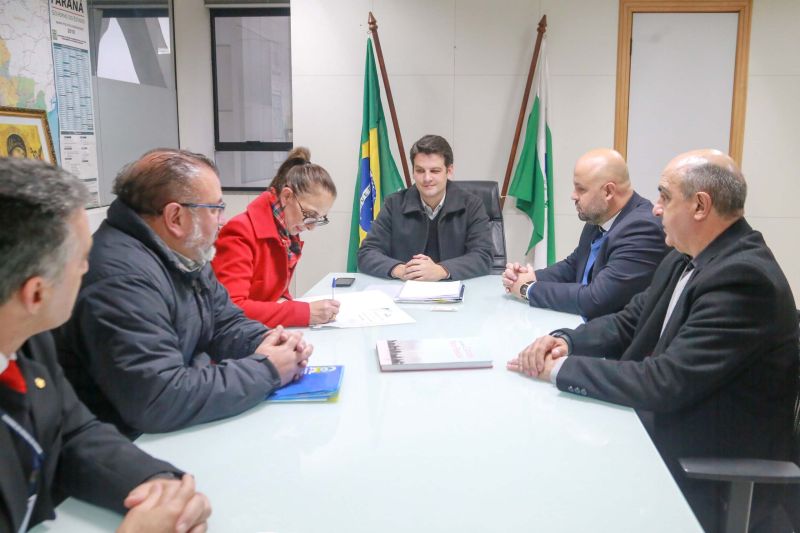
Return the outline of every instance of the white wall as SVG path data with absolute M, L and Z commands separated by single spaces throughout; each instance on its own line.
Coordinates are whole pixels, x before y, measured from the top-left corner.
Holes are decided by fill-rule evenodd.
M 791 284 L 796 304 L 800 307 L 800 254 L 798 248 L 800 229 L 800 211 L 797 207 L 797 201 L 800 196 L 800 171 L 797 166 L 800 144 L 800 35 L 795 24 L 800 20 L 800 3 L 796 0 L 755 0 L 751 36 L 747 107 L 742 167 L 748 182 L 747 218 L 754 227 L 762 232 Z
M 292 54 L 295 144 L 309 146 L 314 160 L 329 169 L 340 192 L 330 216 L 332 224 L 305 234 L 306 248 L 296 276 L 296 292 L 302 293 L 327 272 L 344 270 L 360 134 L 367 14 L 371 9 L 376 16 L 406 148 L 424 133 L 438 133 L 451 140 L 455 153 L 456 179 L 502 179 L 539 18 L 547 13 L 555 177 L 557 253 L 561 258 L 574 248 L 581 227 L 569 198 L 574 161 L 588 149 L 613 144 L 618 4 L 616 0 L 400 0 L 292 0 Z M 800 3 L 795 0 L 754 0 L 743 169 L 749 181 L 748 218 L 765 236 L 790 280 L 794 293 L 800 297 L 800 260 L 794 250 L 800 229 L 800 214 L 793 206 L 800 193 L 800 180 L 792 156 L 800 142 L 800 55 L 786 52 L 800 50 L 800 36 L 791 24 L 800 18 Z M 180 136 L 182 146 L 213 155 L 209 19 L 201 0 L 180 0 L 175 7 Z M 520 259 L 530 235 L 530 222 L 507 204 L 506 227 L 510 259 Z M 241 211 L 252 196 L 226 195 L 231 215 Z M 640 190 L 641 194 L 653 199 L 656 191 Z
M 332 224 L 308 235 L 305 256 L 297 271 L 297 289 L 303 291 L 329 270 L 341 270 L 345 263 L 360 134 L 363 78 L 367 31 L 367 14 L 371 9 L 376 16 L 406 149 L 426 132 L 444 135 L 454 147 L 456 179 L 493 179 L 502 181 L 536 35 L 536 26 L 543 12 L 548 15 L 548 39 L 555 176 L 557 252 L 563 256 L 575 246 L 581 225 L 569 200 L 574 160 L 584 151 L 599 146 L 609 146 L 613 141 L 617 0 L 556 0 L 526 1 L 440 0 L 426 1 L 384 0 L 347 0 L 333 3 L 322 0 L 296 0 L 292 2 L 292 27 L 295 143 L 310 146 L 314 158 L 331 172 L 341 193 L 331 213 Z M 505 216 L 510 259 L 521 259 L 530 236 L 530 221 L 511 207 L 508 203 Z M 396 146 L 392 146 L 399 167 Z
M 213 87 L 212 82 L 210 21 L 209 10 L 205 8 L 203 0 L 176 0 L 173 4 L 176 68 L 176 78 L 178 105 L 178 120 L 180 147 L 204 154 L 210 157 L 214 157 Z

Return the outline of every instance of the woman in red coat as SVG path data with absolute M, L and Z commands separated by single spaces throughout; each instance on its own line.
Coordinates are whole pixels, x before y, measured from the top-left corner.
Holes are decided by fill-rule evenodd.
M 321 166 L 311 163 L 309 151 L 305 148 L 295 148 L 289 154 L 266 191 L 247 206 L 247 211 L 229 220 L 221 230 L 216 243 L 217 253 L 212 265 L 218 279 L 227 289 L 233 302 L 242 308 L 247 316 L 268 326 L 305 326 L 327 322 L 335 318 L 340 304 L 334 300 L 325 300 L 309 303 L 294 301 L 289 291 L 289 285 L 302 251 L 303 242 L 299 237 L 300 233 L 328 223 L 327 214 L 336 196 L 336 188 L 329 174 Z

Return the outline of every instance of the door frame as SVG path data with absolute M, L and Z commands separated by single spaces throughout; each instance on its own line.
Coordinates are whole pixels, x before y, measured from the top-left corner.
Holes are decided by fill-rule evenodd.
M 614 143 L 615 149 L 627 158 L 632 38 L 633 17 L 634 13 L 738 13 L 738 20 L 729 144 L 729 154 L 740 166 L 743 148 L 747 87 L 749 48 L 751 22 L 752 0 L 619 0 L 619 18 Z

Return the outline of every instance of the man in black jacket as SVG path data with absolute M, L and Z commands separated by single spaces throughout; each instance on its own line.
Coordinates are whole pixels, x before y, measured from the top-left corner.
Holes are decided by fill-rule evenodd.
M 0 159 L 0 258 L 0 392 L 0 531 L 23 531 L 44 520 L 54 518 L 54 507 L 69 495 L 120 512 L 131 509 L 120 531 L 152 531 L 147 524 L 178 531 L 204 531 L 210 508 L 206 497 L 196 492 L 190 475 L 178 482 L 181 472 L 171 465 L 155 459 L 138 449 L 112 426 L 100 423 L 78 399 L 57 363 L 53 341 L 47 330 L 60 325 L 68 318 L 84 272 L 91 243 L 86 212 L 83 207 L 88 198 L 84 185 L 63 171 L 39 161 Z
M 454 171 L 452 149 L 444 138 L 434 135 L 426 135 L 416 142 L 409 151 L 413 169 L 415 186 L 388 196 L 358 253 L 358 267 L 361 272 L 380 277 L 390 277 L 405 280 L 436 281 L 446 279 L 460 280 L 490 274 L 492 251 L 491 231 L 488 216 L 480 198 L 460 189 L 452 179 Z
M 683 154 L 673 159 L 664 171 L 659 184 L 660 196 L 653 213 L 662 218 L 667 244 L 675 248 L 660 265 L 646 291 L 639 294 L 621 312 L 596 319 L 574 330 L 562 329 L 536 340 L 507 365 L 510 369 L 554 383 L 560 390 L 633 407 L 640 413 L 647 430 L 706 531 L 718 531 L 725 497 L 721 483 L 686 479 L 678 464 L 679 457 L 743 457 L 782 460 L 791 459 L 793 406 L 797 394 L 798 356 L 798 334 L 795 304 L 787 280 L 759 232 L 753 230 L 743 218 L 746 184 L 737 166 L 728 156 L 710 149 Z M 768 531 L 780 531 L 778 524 L 767 522 L 781 515 L 775 512 L 777 499 L 771 490 L 757 487 L 754 495 L 752 522 Z
M 637 194 L 631 186 L 626 163 L 617 151 L 597 148 L 581 156 L 575 165 L 572 197 L 580 220 L 586 222 L 575 250 L 562 261 L 538 270 L 515 263 L 509 264 L 503 275 L 503 283 L 507 292 L 533 306 L 582 315 L 586 320 L 621 310 L 634 295 L 645 289 L 651 280 L 656 268 L 667 252 L 660 221 L 653 215 L 651 202 Z
M 264 325 L 246 318 L 216 278 L 209 264 L 224 208 L 219 180 L 214 164 L 202 155 L 180 150 L 160 149 L 151 151 L 121 171 L 113 185 L 117 199 L 109 206 L 107 218 L 96 233 L 88 267 L 71 319 L 58 331 L 57 340 L 62 367 L 82 401 L 101 419 L 115 424 L 131 437 L 143 432 L 165 432 L 237 414 L 260 403 L 274 390 L 300 375 L 312 350 L 297 333 L 289 334 L 278 327 L 268 334 Z

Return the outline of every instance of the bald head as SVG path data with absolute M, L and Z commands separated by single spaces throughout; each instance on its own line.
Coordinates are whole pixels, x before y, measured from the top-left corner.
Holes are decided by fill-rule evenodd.
M 611 149 L 602 148 L 592 150 L 586 153 L 579 158 L 576 164 L 575 173 L 585 174 L 591 182 L 612 182 L 620 186 L 629 186 L 630 182 L 628 170 L 626 163 L 624 159 L 619 152 Z
M 680 183 L 680 189 L 685 199 L 689 198 L 699 192 L 704 192 L 710 197 L 713 207 L 718 214 L 727 218 L 739 218 L 743 213 L 747 190 L 746 182 L 738 166 L 731 157 L 718 150 L 710 149 L 703 149 L 688 152 L 678 155 L 670 161 L 664 171 L 664 175 L 674 176 Z
M 618 151 L 603 148 L 591 150 L 580 157 L 576 164 L 574 172 L 572 199 L 575 203 L 579 218 L 584 221 L 596 224 L 601 224 L 608 220 L 621 210 L 631 197 L 633 193 L 630 182 L 627 166 L 624 159 Z

